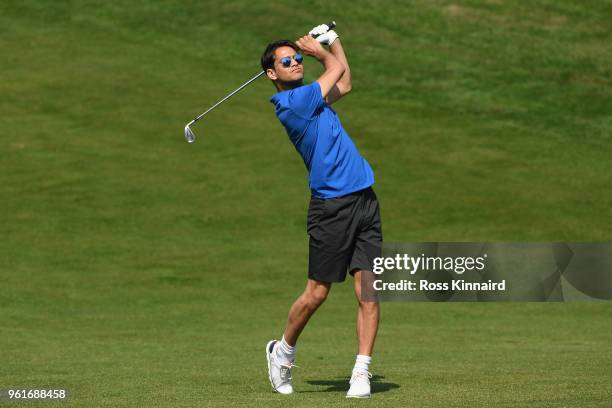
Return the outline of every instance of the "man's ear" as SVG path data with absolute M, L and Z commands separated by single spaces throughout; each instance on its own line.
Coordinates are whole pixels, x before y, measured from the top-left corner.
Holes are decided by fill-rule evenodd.
M 278 77 L 276 73 L 273 69 L 269 68 L 266 71 L 266 75 L 267 75 L 269 79 L 273 80 L 273 81 L 278 79 Z

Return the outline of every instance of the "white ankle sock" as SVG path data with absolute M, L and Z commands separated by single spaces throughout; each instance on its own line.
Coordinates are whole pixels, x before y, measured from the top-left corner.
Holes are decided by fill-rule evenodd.
M 282 341 L 278 342 L 278 346 L 276 350 L 276 354 L 282 365 L 283 364 L 288 365 L 294 361 L 296 352 L 297 346 L 291 346 L 288 344 L 283 336 Z
M 353 369 L 353 371 L 358 370 L 364 371 L 368 371 L 371 360 L 372 360 L 370 356 L 362 355 L 357 355 L 355 365 Z

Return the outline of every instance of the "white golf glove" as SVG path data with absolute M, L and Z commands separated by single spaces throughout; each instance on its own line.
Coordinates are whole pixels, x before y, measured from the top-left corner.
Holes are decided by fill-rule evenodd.
M 319 43 L 327 45 L 331 45 L 338 37 L 337 33 L 333 30 L 329 30 L 329 28 L 326 24 L 322 24 L 313 28 L 309 33 L 309 35 L 319 35 L 315 38 Z

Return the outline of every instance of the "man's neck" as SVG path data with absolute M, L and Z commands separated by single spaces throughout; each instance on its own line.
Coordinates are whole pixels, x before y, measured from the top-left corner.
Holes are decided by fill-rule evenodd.
M 277 90 L 280 92 L 289 90 L 294 89 L 303 85 L 303 80 L 301 79 L 297 81 L 285 82 L 280 82 L 276 84 Z

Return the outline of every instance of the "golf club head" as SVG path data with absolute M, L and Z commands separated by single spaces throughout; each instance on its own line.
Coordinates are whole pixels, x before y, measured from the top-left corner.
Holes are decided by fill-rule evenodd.
M 194 143 L 195 141 L 195 135 L 190 128 L 191 123 L 190 123 L 186 125 L 184 130 L 185 138 L 186 139 L 188 143 Z

